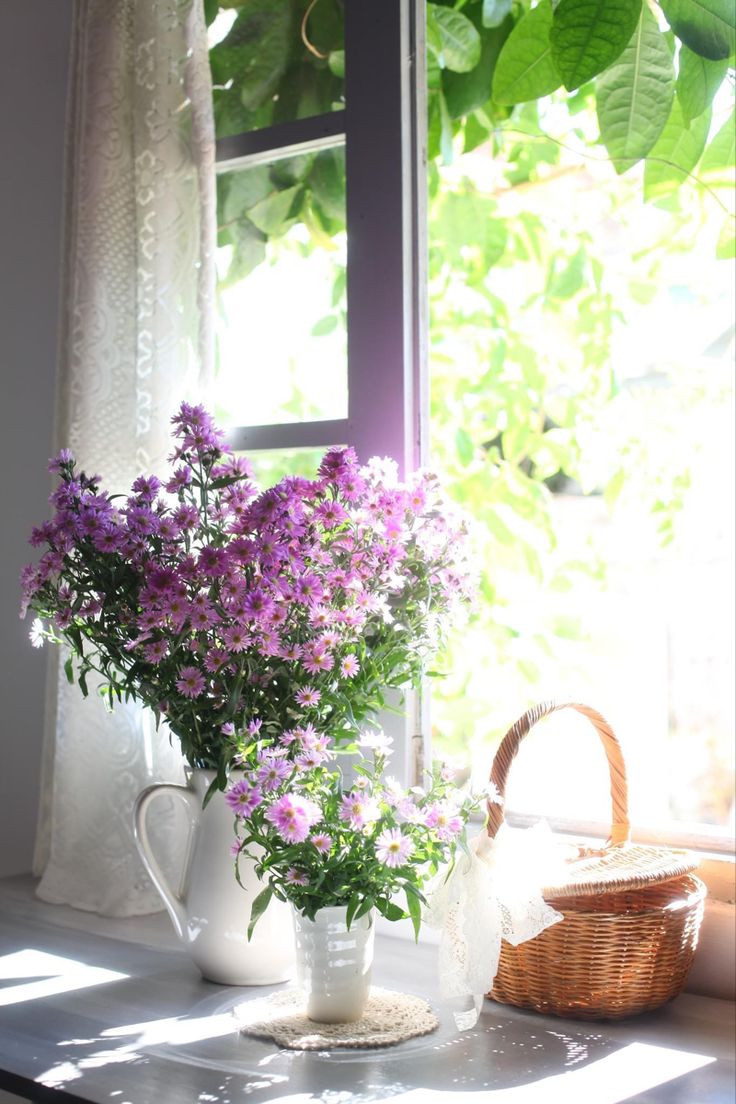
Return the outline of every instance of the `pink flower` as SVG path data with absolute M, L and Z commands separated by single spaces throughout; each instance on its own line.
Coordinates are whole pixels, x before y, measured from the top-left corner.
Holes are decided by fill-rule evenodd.
M 326 833 L 317 833 L 311 836 L 310 841 L 316 849 L 318 851 L 322 854 L 328 854 L 332 846 L 332 837 Z
M 233 785 L 225 794 L 225 799 L 237 816 L 247 817 L 262 803 L 263 797 L 259 788 L 247 779 L 242 779 Z
M 375 800 L 368 795 L 353 791 L 343 796 L 338 814 L 340 819 L 349 822 L 351 828 L 358 830 L 379 819 L 380 810 Z
M 322 671 L 330 670 L 334 664 L 334 658 L 324 649 L 315 644 L 306 649 L 302 662 L 307 671 L 311 674 L 316 674 Z
M 312 825 L 318 822 L 322 817 L 321 809 L 313 802 L 308 799 L 291 794 L 285 794 L 266 811 L 265 818 L 273 824 L 276 830 L 287 843 L 302 842 L 308 837 Z
M 287 872 L 285 879 L 287 884 L 301 886 L 307 886 L 309 883 L 308 875 L 304 871 L 300 871 L 296 868 L 292 867 Z
M 277 789 L 281 783 L 291 772 L 291 767 L 289 763 L 282 758 L 272 757 L 264 757 L 258 770 L 257 777 L 262 786 L 264 791 L 269 792 Z
M 427 827 L 432 828 L 439 839 L 445 842 L 449 842 L 458 835 L 462 828 L 462 819 L 453 813 L 451 807 L 444 803 L 434 803 L 424 815 L 424 823 Z
M 201 695 L 205 687 L 205 678 L 196 667 L 188 666 L 183 668 L 179 672 L 180 676 L 176 683 L 177 688 L 183 696 L 193 698 Z
M 297 691 L 295 698 L 298 704 L 307 707 L 315 706 L 319 703 L 321 696 L 321 692 L 311 686 L 306 686 Z
M 383 832 L 376 838 L 376 855 L 379 861 L 392 868 L 405 864 L 410 857 L 414 850 L 414 842 L 408 837 L 403 835 L 399 829 L 391 829 Z
M 367 732 L 361 735 L 358 741 L 359 748 L 373 750 L 375 754 L 387 757 L 392 753 L 392 747 L 393 739 L 380 730 L 375 732 Z
M 356 656 L 352 653 L 349 653 L 342 658 L 340 665 L 340 672 L 343 677 L 352 678 L 360 671 L 360 664 Z

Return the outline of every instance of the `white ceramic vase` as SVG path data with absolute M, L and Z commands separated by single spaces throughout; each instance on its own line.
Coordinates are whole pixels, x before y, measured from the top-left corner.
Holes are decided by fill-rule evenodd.
M 246 938 L 252 901 L 264 886 L 256 876 L 253 861 L 241 856 L 239 869 L 242 886 L 236 880 L 232 853 L 234 815 L 222 793 L 216 793 L 203 810 L 203 799 L 214 776 L 212 771 L 194 770 L 189 773 L 189 785 L 158 784 L 147 788 L 138 797 L 135 808 L 135 838 L 142 860 L 168 911 L 177 934 L 205 979 L 228 985 L 264 985 L 282 982 L 292 977 L 294 961 L 293 937 L 288 905 L 274 899 L 255 929 L 250 944 Z M 189 838 L 184 865 L 177 890 L 171 886 L 151 847 L 146 825 L 148 807 L 161 796 L 170 796 L 182 803 L 187 815 Z
M 310 1019 L 325 1023 L 350 1023 L 360 1019 L 370 991 L 375 926 L 373 910 L 353 923 L 347 930 L 345 906 L 320 909 L 312 922 L 294 909 L 297 981 L 307 997 L 307 1014 Z

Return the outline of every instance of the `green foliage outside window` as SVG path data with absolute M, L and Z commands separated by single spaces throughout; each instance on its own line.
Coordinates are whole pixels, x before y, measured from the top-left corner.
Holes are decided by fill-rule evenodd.
M 560 553 L 552 500 L 559 489 L 602 496 L 611 509 L 635 482 L 663 546 L 672 540 L 690 477 L 688 449 L 658 468 L 646 430 L 632 420 L 611 347 L 634 306 L 649 308 L 669 270 L 719 220 L 713 242 L 714 264 L 734 257 L 733 173 L 735 127 L 733 109 L 734 8 L 731 0 L 662 0 L 660 7 L 641 0 L 542 0 L 535 6 L 516 0 L 443 0 L 427 4 L 432 412 L 432 456 L 454 496 L 478 519 L 484 569 L 475 635 L 484 640 L 490 669 L 511 663 L 531 688 L 538 673 L 535 658 L 584 632 L 573 616 L 559 616 L 530 630 L 515 622 L 514 599 L 519 583 L 564 594 L 582 580 L 603 580 L 606 560 L 595 547 L 570 560 Z M 211 51 L 217 128 L 221 136 L 342 106 L 344 62 L 340 0 L 219 3 L 238 12 L 229 32 Z M 309 248 L 288 238 L 291 226 L 304 224 L 316 248 L 344 233 L 344 161 L 330 150 L 219 180 L 220 244 L 234 247 L 224 283 L 238 281 L 281 248 Z M 608 246 L 577 214 L 595 203 L 598 222 L 625 236 L 644 200 L 653 214 L 623 272 L 611 265 Z M 450 744 L 462 742 L 462 729 L 485 724 L 481 709 L 449 654 L 446 699 L 454 701 L 455 732 L 444 732 Z M 611 427 L 611 453 L 592 457 L 585 443 L 600 424 Z M 341 270 L 335 284 L 335 315 L 315 321 L 315 333 L 328 332 L 337 322 L 345 280 Z M 690 396 L 696 402 L 716 385 L 694 372 Z

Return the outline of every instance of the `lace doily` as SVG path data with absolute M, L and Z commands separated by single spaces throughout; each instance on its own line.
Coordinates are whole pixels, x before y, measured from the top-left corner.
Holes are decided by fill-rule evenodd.
M 353 1023 L 343 1024 L 318 1023 L 306 1017 L 304 993 L 294 989 L 276 993 L 237 1006 L 233 1012 L 242 1032 L 247 1035 L 274 1040 L 279 1046 L 296 1050 L 323 1050 L 337 1048 L 374 1048 L 391 1046 L 412 1038 L 428 1034 L 437 1029 L 439 1021 L 426 1001 L 414 995 L 372 988 L 362 1019 Z

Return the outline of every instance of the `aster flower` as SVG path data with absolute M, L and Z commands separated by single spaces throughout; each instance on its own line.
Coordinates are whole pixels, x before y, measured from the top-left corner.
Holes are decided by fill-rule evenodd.
M 332 846 L 333 840 L 329 834 L 322 832 L 313 834 L 310 838 L 310 841 L 317 851 L 318 851 L 322 854 L 329 854 Z
M 311 686 L 306 686 L 299 689 L 295 695 L 296 702 L 300 705 L 308 707 L 317 705 L 321 698 L 321 692 Z
M 301 871 L 294 867 L 292 867 L 287 871 L 285 879 L 288 884 L 296 886 L 307 886 L 309 883 L 309 878 L 306 872 Z
M 342 659 L 340 663 L 340 672 L 343 677 L 352 678 L 360 671 L 360 664 L 354 653 L 347 653 Z
M 316 804 L 308 799 L 287 792 L 266 810 L 265 818 L 273 824 L 276 830 L 287 843 L 301 842 L 307 838 L 313 825 L 322 819 L 322 812 Z
M 206 684 L 205 679 L 201 672 L 196 667 L 188 666 L 180 669 L 180 676 L 176 683 L 176 687 L 182 695 L 189 698 L 193 698 L 202 694 Z
M 263 795 L 259 787 L 248 779 L 241 779 L 233 785 L 225 793 L 225 800 L 238 817 L 247 817 L 263 802 Z
M 338 813 L 340 819 L 349 823 L 350 827 L 354 829 L 361 829 L 377 820 L 380 815 L 380 809 L 375 799 L 363 793 L 354 791 L 343 795 Z
M 405 864 L 414 852 L 415 846 L 411 838 L 405 835 L 398 829 L 391 829 L 383 832 L 376 837 L 376 856 L 379 861 L 392 868 L 398 867 Z
M 281 783 L 290 775 L 292 767 L 284 758 L 273 756 L 266 756 L 262 760 L 257 772 L 257 779 L 266 793 L 278 788 Z

